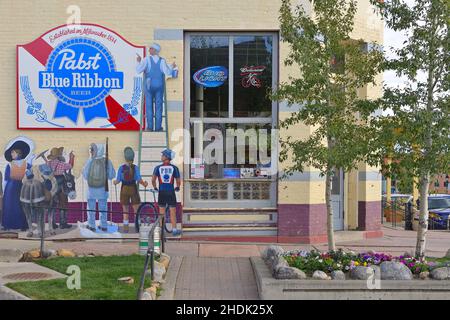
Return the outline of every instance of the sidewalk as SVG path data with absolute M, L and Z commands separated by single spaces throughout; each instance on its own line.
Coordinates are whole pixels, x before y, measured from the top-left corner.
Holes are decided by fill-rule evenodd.
M 206 242 L 190 241 L 170 241 L 165 244 L 168 255 L 181 256 L 210 257 L 245 257 L 258 256 L 267 243 Z M 380 251 L 396 255 L 414 251 L 416 243 L 416 231 L 397 230 L 383 226 L 384 237 L 378 238 L 341 241 L 336 242 L 338 248 L 342 248 L 359 252 L 370 250 Z M 80 255 L 94 254 L 99 255 L 126 255 L 138 252 L 138 240 L 117 240 L 97 240 L 75 241 L 45 241 L 46 248 L 53 249 L 69 249 Z M 450 246 L 450 231 L 429 231 L 427 235 L 427 256 L 444 257 Z M 39 248 L 39 240 L 1 239 L 0 244 L 0 249 L 19 249 L 24 251 Z M 327 250 L 327 244 L 317 244 L 313 245 L 303 244 L 278 244 L 287 250 L 296 249 L 309 249 L 316 248 L 320 250 Z

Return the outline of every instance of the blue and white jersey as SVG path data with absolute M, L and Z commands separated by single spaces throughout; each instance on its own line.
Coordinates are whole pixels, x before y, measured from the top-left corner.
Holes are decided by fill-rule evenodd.
M 153 175 L 157 177 L 158 177 L 159 185 L 159 190 L 162 191 L 174 191 L 174 185 L 175 179 L 180 178 L 180 173 L 178 167 L 174 165 L 170 164 L 168 165 L 158 165 L 154 170 Z

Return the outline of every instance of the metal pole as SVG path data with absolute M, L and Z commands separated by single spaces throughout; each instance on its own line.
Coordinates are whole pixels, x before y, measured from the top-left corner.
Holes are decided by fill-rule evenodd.
M 40 221 L 39 221 L 41 229 L 40 250 L 40 257 L 43 258 L 44 258 L 44 246 L 45 228 L 45 220 L 44 211 L 42 211 L 42 213 L 40 217 L 39 216 Z M 33 210 L 31 206 L 31 211 L 33 214 Z

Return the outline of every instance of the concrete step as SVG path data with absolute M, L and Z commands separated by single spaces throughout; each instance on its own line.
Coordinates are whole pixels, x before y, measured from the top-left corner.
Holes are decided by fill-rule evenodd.
M 272 211 L 263 212 L 253 211 L 242 211 L 244 212 L 237 211 L 213 212 L 215 211 L 197 212 L 189 212 L 183 211 L 183 224 L 186 225 L 233 225 L 235 224 L 240 225 L 249 224 L 253 225 L 270 224 L 276 224 L 277 220 L 277 213 Z
M 141 151 L 141 163 L 145 163 L 147 161 L 156 161 L 160 162 L 161 160 L 161 152 L 167 147 L 163 146 L 159 146 L 157 147 L 152 147 L 142 148 Z
M 252 236 L 277 236 L 277 226 L 245 226 L 241 225 L 237 226 L 210 226 L 200 227 L 184 226 L 183 224 L 183 237 L 187 237 L 186 238 L 199 236 L 200 237 L 229 236 L 229 237 Z

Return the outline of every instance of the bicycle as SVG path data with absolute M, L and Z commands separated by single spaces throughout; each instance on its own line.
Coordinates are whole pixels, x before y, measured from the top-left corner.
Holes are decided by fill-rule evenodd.
M 146 197 L 147 187 L 144 190 L 144 201 L 139 207 L 135 215 L 135 226 L 136 232 L 139 232 L 141 225 L 149 225 L 155 222 L 160 214 L 159 211 L 159 207 L 155 204 L 157 203 L 156 196 L 157 190 L 153 189 L 147 190 L 153 194 L 153 202 L 146 202 Z M 172 231 L 172 227 L 170 221 L 170 211 L 167 205 L 165 209 L 164 228 L 166 232 L 171 233 Z

